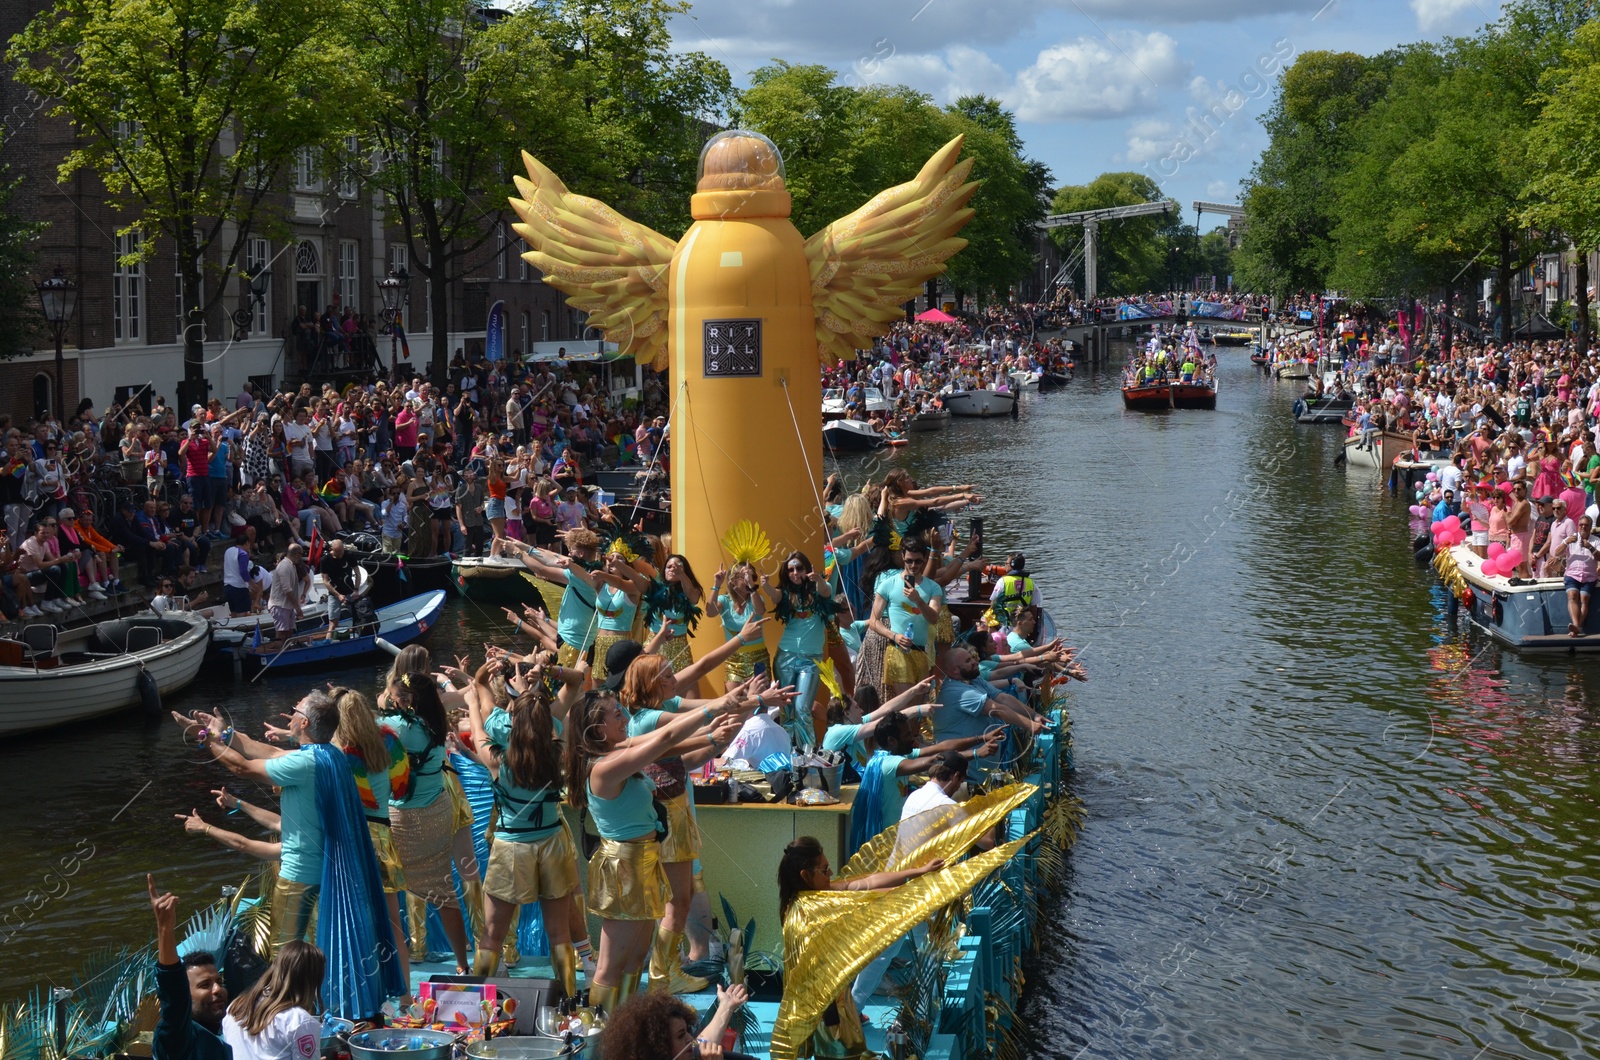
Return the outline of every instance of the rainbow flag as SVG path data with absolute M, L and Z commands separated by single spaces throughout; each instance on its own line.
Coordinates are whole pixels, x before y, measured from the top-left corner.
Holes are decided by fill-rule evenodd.
M 397 322 L 394 326 L 394 329 L 399 341 L 404 356 L 408 361 L 411 357 L 411 353 L 405 330 L 401 324 Z
M 344 487 L 338 479 L 334 478 L 326 481 L 319 489 L 318 493 L 324 500 L 333 501 L 342 499 L 344 492 Z

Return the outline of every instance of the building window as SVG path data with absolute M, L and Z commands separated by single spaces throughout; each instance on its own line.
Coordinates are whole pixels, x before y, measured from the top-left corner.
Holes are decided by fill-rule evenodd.
M 520 352 L 527 356 L 531 351 L 531 314 L 525 310 L 520 313 Z
M 53 417 L 53 412 L 51 407 L 53 403 L 53 382 L 51 376 L 43 372 L 39 372 L 33 377 L 32 392 L 34 412 L 34 419 L 42 421 Z
M 323 189 L 317 169 L 315 152 L 310 148 L 303 148 L 297 150 L 295 168 L 295 178 L 296 190 L 304 192 L 319 192 Z
M 551 339 L 552 315 L 550 310 L 547 309 L 542 311 L 541 318 L 541 341 L 548 341 Z
M 270 243 L 266 238 L 253 237 L 249 240 L 246 256 L 246 272 L 253 279 L 270 269 Z M 269 333 L 271 289 L 269 284 L 267 292 L 261 303 L 256 305 L 252 300 L 253 314 L 251 328 L 253 334 L 264 335 Z
M 359 295 L 358 276 L 359 244 L 353 240 L 342 240 L 339 245 L 338 276 L 340 306 L 354 310 L 359 310 Z
M 313 242 L 308 240 L 300 242 L 296 251 L 296 271 L 298 276 L 315 277 L 321 274 L 320 257 L 317 247 Z
M 115 239 L 116 254 L 112 271 L 113 338 L 116 344 L 144 343 L 144 332 L 142 327 L 143 263 L 137 260 L 128 260 L 140 252 L 140 236 L 136 231 L 117 235 Z
M 526 259 L 522 257 L 522 253 L 529 251 L 531 249 L 525 241 L 519 240 L 520 248 L 518 255 L 518 276 L 519 280 L 525 281 L 530 278 L 530 267 Z
M 185 286 L 180 252 L 175 251 L 174 256 L 175 327 L 174 332 L 176 342 L 181 343 L 185 341 L 186 322 L 185 304 Z
M 359 190 L 358 177 L 360 162 L 360 143 L 355 135 L 345 137 L 344 159 L 340 169 L 339 194 L 342 198 L 352 200 L 357 199 Z
M 507 232 L 504 220 L 496 222 L 496 279 L 505 280 L 507 275 L 506 264 Z

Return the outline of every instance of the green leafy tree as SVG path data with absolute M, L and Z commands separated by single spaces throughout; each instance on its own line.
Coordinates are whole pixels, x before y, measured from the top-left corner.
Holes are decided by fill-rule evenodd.
M 38 263 L 33 247 L 34 241 L 43 230 L 43 224 L 24 219 L 11 207 L 11 200 L 20 180 L 11 178 L 6 167 L 0 166 L 0 359 L 8 359 L 29 351 L 42 336 L 42 325 L 34 284 Z
M 1012 114 L 991 97 L 966 95 L 947 108 L 953 129 L 966 136 L 964 150 L 975 158 L 974 173 L 982 183 L 973 203 L 977 213 L 961 234 L 970 245 L 950 263 L 948 278 L 959 294 L 970 289 L 982 297 L 1003 298 L 1011 286 L 1028 275 L 1038 261 L 1039 223 L 1047 214 L 1053 180 L 1049 169 L 1041 162 L 1027 157 Z
M 8 55 L 16 80 L 53 102 L 51 113 L 68 119 L 80 139 L 60 167 L 61 179 L 86 170 L 101 178 L 110 204 L 128 219 L 118 234 L 138 234 L 136 248 L 123 256 L 146 260 L 155 253 L 157 236 L 176 249 L 185 307 L 184 375 L 191 387 L 204 377 L 205 318 L 227 294 L 250 235 L 266 232 L 282 221 L 281 183 L 298 149 L 334 136 L 344 128 L 355 93 L 350 81 L 355 58 L 338 40 L 338 7 L 323 0 L 145 0 L 136 4 L 98 0 L 58 0 L 12 40 Z
M 1134 294 L 1166 289 L 1176 242 L 1170 219 L 1153 215 L 1104 222 L 1099 225 L 1098 242 L 1099 289 L 1101 294 Z M 1103 173 L 1087 184 L 1063 186 L 1055 194 L 1050 213 L 1068 213 L 1162 201 L 1161 187 L 1148 175 L 1132 172 Z M 1081 236 L 1079 228 L 1054 229 L 1052 235 L 1064 248 Z M 1076 285 L 1082 290 L 1081 270 Z
M 1384 96 L 1396 56 L 1391 53 L 1372 58 L 1345 52 L 1308 51 L 1281 75 L 1277 99 L 1262 120 L 1271 140 L 1245 182 L 1242 199 L 1247 223 L 1238 257 L 1241 285 L 1247 289 L 1283 295 L 1324 289 L 1334 261 L 1333 232 L 1341 217 L 1336 181 L 1356 140 L 1351 134 L 1362 116 Z
M 1600 129 L 1594 118 L 1600 111 L 1600 23 L 1591 22 L 1576 30 L 1574 43 L 1565 53 L 1563 62 L 1547 73 L 1540 114 L 1527 140 L 1527 159 L 1535 176 L 1528 186 L 1524 218 L 1535 227 L 1565 231 L 1577 250 L 1577 319 L 1580 348 L 1588 349 L 1592 329 L 1587 292 L 1589 285 L 1588 253 L 1600 244 Z

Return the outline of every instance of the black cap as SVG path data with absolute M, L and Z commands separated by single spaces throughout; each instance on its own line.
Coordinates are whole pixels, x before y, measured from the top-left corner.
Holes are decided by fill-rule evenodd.
M 1010 554 L 1009 561 L 1009 570 L 1015 572 L 1025 572 L 1026 564 L 1025 554 L 1018 552 Z
M 615 692 L 621 689 L 628 667 L 643 653 L 643 647 L 636 641 L 629 639 L 614 643 L 607 650 L 604 662 L 608 675 L 600 687 L 607 691 Z
M 940 753 L 935 760 L 935 767 L 946 773 L 965 778 L 968 774 L 968 759 L 957 751 L 946 751 Z

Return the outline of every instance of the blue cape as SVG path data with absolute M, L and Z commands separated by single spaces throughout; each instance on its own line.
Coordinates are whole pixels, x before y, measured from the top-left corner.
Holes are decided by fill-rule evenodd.
M 387 997 L 408 994 L 410 986 L 403 981 L 379 869 L 355 781 L 343 752 L 325 743 L 308 745 L 316 760 L 316 801 L 324 832 L 324 851 L 316 940 L 327 961 L 322 996 L 326 1012 L 357 1021 L 377 1015 Z
M 882 748 L 876 750 L 861 771 L 862 777 L 852 808 L 847 846 L 847 856 L 853 856 L 857 850 L 880 833 L 883 828 L 882 795 L 883 773 L 880 761 L 887 756 Z

